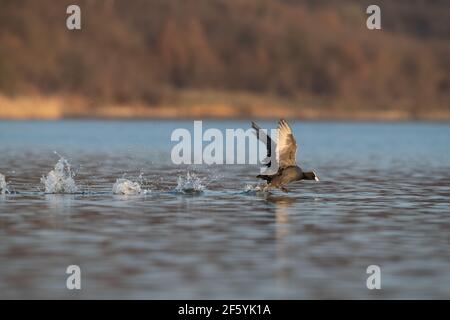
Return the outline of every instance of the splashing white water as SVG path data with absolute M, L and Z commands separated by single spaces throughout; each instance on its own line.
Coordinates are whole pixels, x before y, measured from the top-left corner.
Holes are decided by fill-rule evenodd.
M 146 190 L 143 190 L 138 182 L 134 182 L 127 179 L 121 178 L 117 179 L 112 188 L 113 195 L 114 194 L 131 195 L 135 195 L 143 193 L 146 193 Z
M 242 193 L 248 195 L 263 195 L 269 193 L 271 192 L 265 190 L 265 186 L 263 185 L 256 185 L 246 184 Z
M 244 188 L 244 192 L 256 192 L 264 190 L 260 187 L 262 186 L 257 185 L 246 184 Z
M 205 186 L 202 179 L 197 176 L 197 175 L 193 173 L 187 172 L 186 176 L 179 176 L 178 179 L 178 183 L 175 189 L 176 192 L 178 192 L 186 194 L 190 194 L 203 192 L 205 188 Z
M 41 178 L 41 183 L 44 184 L 45 189 L 45 193 L 49 193 L 54 194 L 58 193 L 61 194 L 65 194 L 76 193 L 78 189 L 73 178 L 76 175 L 72 172 L 70 163 L 64 158 L 60 156 L 60 158 L 53 170 L 50 171 L 47 175 Z
M 9 192 L 5 177 L 4 175 L 0 173 L 0 194 L 5 194 L 9 193 Z

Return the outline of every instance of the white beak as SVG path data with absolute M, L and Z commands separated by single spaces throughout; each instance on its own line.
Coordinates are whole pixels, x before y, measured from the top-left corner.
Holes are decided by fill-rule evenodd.
M 316 175 L 315 177 L 315 181 L 320 181 L 318 177 Z

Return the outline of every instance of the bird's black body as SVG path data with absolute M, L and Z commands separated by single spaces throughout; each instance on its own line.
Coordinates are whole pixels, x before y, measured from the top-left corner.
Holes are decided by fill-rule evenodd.
M 276 174 L 272 175 L 259 175 L 256 177 L 265 180 L 270 187 L 279 188 L 284 191 L 288 191 L 283 186 L 295 181 L 306 180 L 318 180 L 314 172 L 303 172 L 301 168 L 297 166 L 292 166 L 285 168 L 280 168 Z

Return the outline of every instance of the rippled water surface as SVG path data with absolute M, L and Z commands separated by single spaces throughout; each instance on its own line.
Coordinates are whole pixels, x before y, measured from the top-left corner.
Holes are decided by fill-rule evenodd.
M 170 159 L 172 131 L 176 128 L 193 128 L 192 121 L 116 121 L 4 122 L 0 123 L 0 172 L 5 178 L 0 196 L 0 298 L 290 298 L 450 298 L 450 125 L 418 123 L 391 124 L 351 123 L 292 123 L 300 147 L 299 158 L 302 168 L 315 170 L 321 182 L 305 181 L 290 186 L 290 193 L 275 191 L 269 195 L 256 191 L 258 167 L 237 165 L 217 166 L 175 166 Z M 45 192 L 52 172 L 73 179 L 73 194 L 49 194 Z M 82 291 L 66 290 L 66 267 L 73 264 L 81 266 Z M 366 268 L 374 264 L 381 266 L 382 290 L 368 290 Z M 249 122 L 205 121 L 203 127 L 232 128 L 248 128 Z M 70 167 L 56 167 L 62 156 Z M 273 126 L 274 122 L 260 122 L 265 127 Z

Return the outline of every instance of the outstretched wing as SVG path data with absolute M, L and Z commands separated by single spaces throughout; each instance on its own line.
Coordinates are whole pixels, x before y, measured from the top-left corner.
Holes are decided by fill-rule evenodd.
M 252 122 L 252 128 L 256 131 L 255 133 L 258 139 L 263 142 L 266 146 L 267 147 L 266 158 L 267 159 L 265 165 L 268 167 L 272 166 L 271 165 L 271 161 L 270 161 L 272 154 L 272 149 L 276 151 L 276 145 L 274 141 L 267 134 L 254 122 Z
M 278 141 L 276 150 L 277 154 L 277 158 L 279 162 L 279 166 L 282 168 L 296 165 L 297 144 L 292 131 L 290 127 L 284 119 L 280 119 L 278 126 Z

